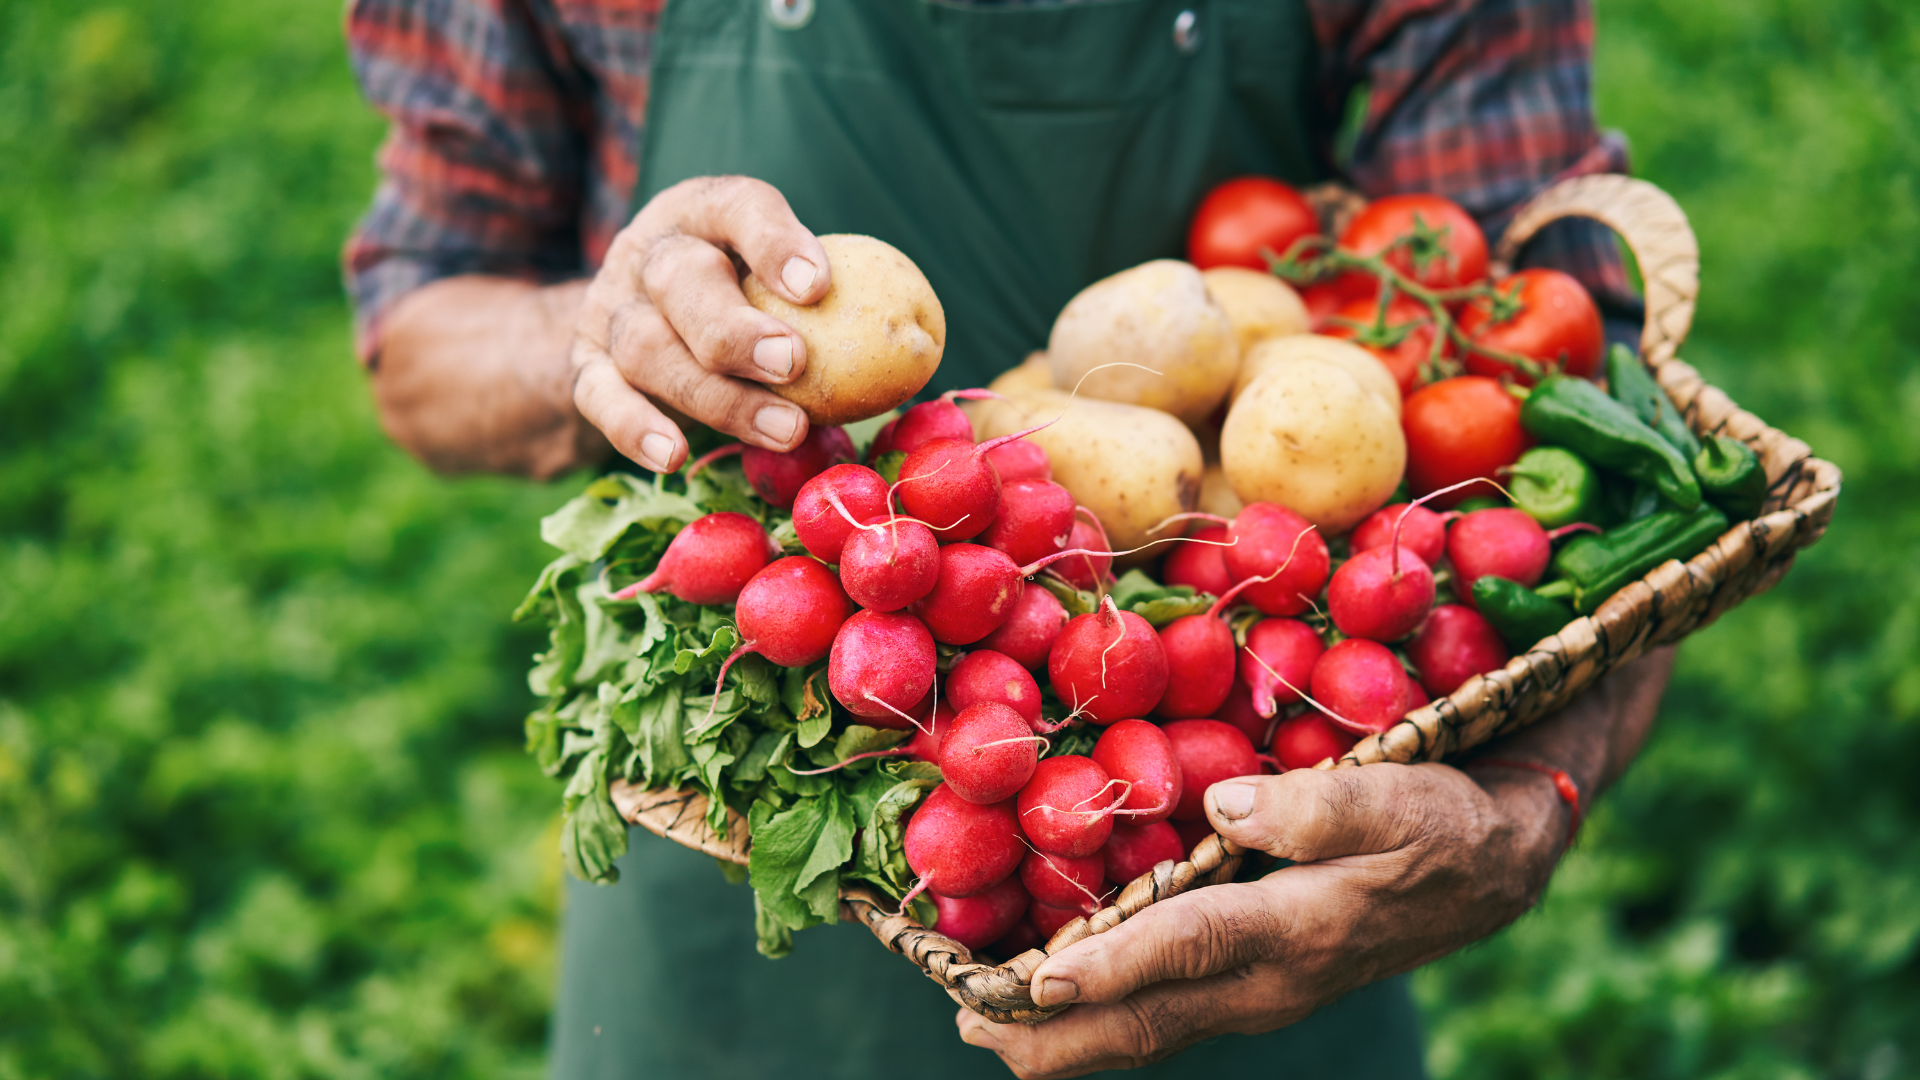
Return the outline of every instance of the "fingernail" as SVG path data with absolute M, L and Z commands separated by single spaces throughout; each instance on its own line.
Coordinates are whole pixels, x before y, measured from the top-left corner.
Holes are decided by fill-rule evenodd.
M 784 336 L 770 336 L 759 340 L 754 347 L 753 360 L 756 366 L 769 375 L 779 378 L 786 378 L 792 371 L 793 346 L 791 338 Z
M 647 434 L 641 441 L 641 464 L 655 471 L 664 472 L 672 455 L 674 447 L 673 439 L 657 432 Z
M 1036 1005 L 1043 1007 L 1067 1003 L 1077 1000 L 1079 993 L 1077 985 L 1071 981 L 1060 977 L 1049 977 L 1041 980 L 1034 989 L 1031 995 Z
M 783 443 L 790 441 L 798 429 L 801 418 L 798 410 L 790 407 L 767 406 L 757 412 L 754 423 L 757 430 L 776 442 Z
M 796 256 L 789 258 L 783 267 L 781 276 L 783 282 L 794 297 L 805 296 L 817 277 L 817 269 L 812 262 L 804 258 Z
M 1228 819 L 1239 819 L 1247 817 L 1252 812 L 1255 799 L 1254 787 L 1250 784 L 1230 782 L 1220 782 L 1209 788 L 1208 797 L 1213 803 L 1215 811 L 1221 816 Z

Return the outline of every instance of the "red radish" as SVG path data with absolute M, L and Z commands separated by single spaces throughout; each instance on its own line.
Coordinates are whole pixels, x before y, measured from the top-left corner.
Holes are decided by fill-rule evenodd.
M 1030 918 L 1023 918 L 1017 921 L 1011 930 L 1003 937 L 989 946 L 987 951 L 996 957 L 1011 958 L 1044 945 L 1047 939 L 1036 928 Z
M 1266 615 L 1290 616 L 1306 611 L 1327 581 L 1331 561 L 1325 541 L 1300 514 L 1274 504 L 1258 502 L 1245 506 L 1227 529 L 1230 546 L 1222 549 L 1226 569 L 1234 580 L 1270 577 L 1285 564 L 1285 572 L 1247 590 L 1243 598 Z
M 1436 607 L 1407 650 L 1419 674 L 1420 684 L 1432 695 L 1443 696 L 1451 693 L 1473 676 L 1497 670 L 1506 664 L 1510 655 L 1503 639 L 1487 620 L 1474 610 L 1459 604 L 1448 604 Z
M 922 599 L 937 586 L 941 564 L 940 550 L 932 532 L 921 522 L 883 515 L 866 520 L 847 541 L 841 554 L 840 571 L 841 581 L 852 600 L 874 611 L 896 611 Z
M 1029 852 L 1022 862 L 1019 878 L 1029 895 L 1039 902 L 1061 907 L 1069 907 L 1087 901 L 1099 902 L 1105 890 L 1105 857 L 1099 852 L 1076 858 L 1049 854 L 1036 850 Z
M 1029 670 L 1037 669 L 1045 665 L 1052 644 L 1067 621 L 1065 609 L 1054 595 L 1045 587 L 1028 587 L 1023 590 L 1002 625 L 980 641 L 981 647 L 1005 654 Z
M 1456 521 L 1448 532 L 1447 554 L 1455 569 L 1454 592 L 1471 607 L 1472 584 L 1481 577 L 1491 575 L 1509 579 L 1531 588 L 1539 581 L 1550 561 L 1552 552 L 1549 535 L 1531 516 L 1515 508 L 1489 508 L 1468 513 Z
M 1167 724 L 1164 729 L 1182 773 L 1182 792 L 1172 816 L 1176 821 L 1205 819 L 1204 794 L 1212 784 L 1235 777 L 1259 775 L 1262 768 L 1251 743 L 1241 731 L 1231 725 L 1212 719 L 1186 719 Z
M 830 564 L 840 564 L 843 547 L 856 528 L 854 522 L 865 522 L 891 513 L 886 482 L 876 471 L 859 465 L 844 464 L 831 467 L 803 485 L 793 503 L 794 528 L 801 542 L 812 555 Z
M 914 449 L 934 439 L 950 439 L 972 444 L 974 439 L 971 423 L 963 411 L 950 400 L 943 398 L 917 404 L 905 410 L 894 423 L 888 449 L 911 453 Z
M 1099 906 L 1086 902 L 1072 907 L 1061 907 L 1035 902 L 1030 905 L 1028 915 L 1043 938 L 1050 940 L 1060 930 L 1078 918 L 1090 916 L 1099 910 Z
M 803 556 L 790 556 L 774 561 L 755 574 L 740 591 L 735 610 L 736 621 L 744 640 L 727 663 L 751 651 L 782 667 L 804 667 L 827 656 L 841 626 L 852 613 L 852 607 L 837 577 L 819 561 Z
M 1054 641 L 1048 660 L 1049 681 L 1057 696 L 1073 711 L 1101 725 L 1145 715 L 1163 697 L 1169 680 L 1168 659 L 1158 634 L 1144 618 L 1131 612 L 1119 612 L 1109 596 L 1100 611 L 1072 618 Z
M 1235 645 L 1233 632 L 1218 615 L 1242 593 L 1265 583 L 1254 577 L 1227 589 L 1205 613 L 1180 617 L 1159 631 L 1169 666 L 1168 686 L 1154 711 L 1160 716 L 1172 719 L 1210 716 L 1224 704 L 1235 680 Z M 1283 563 L 1271 576 L 1285 575 L 1287 567 Z
M 1272 718 L 1279 706 L 1301 700 L 1301 691 L 1307 688 L 1314 666 L 1326 649 L 1320 635 L 1305 623 L 1292 619 L 1264 619 L 1249 630 L 1246 645 L 1240 657 L 1239 674 L 1250 690 L 1252 707 L 1261 716 Z
M 966 540 L 981 534 L 988 526 L 998 510 L 1001 482 L 978 445 L 957 438 L 934 438 L 911 450 L 901 468 L 898 489 L 901 506 L 912 516 L 931 523 L 941 523 L 935 530 L 943 542 Z
M 966 897 L 947 897 L 936 892 L 931 895 L 938 914 L 934 930 L 971 950 L 981 948 L 1005 936 L 1024 916 L 1029 905 L 1029 895 L 1018 878 L 1011 876 L 981 893 Z
M 1037 444 L 1025 439 L 1017 439 L 987 451 L 987 460 L 992 464 L 1004 483 L 1020 479 L 1052 480 L 1052 475 L 1049 458 L 1044 449 Z
M 1409 711 L 1422 707 L 1430 703 L 1431 699 L 1424 689 L 1417 680 L 1410 680 L 1409 685 L 1410 698 Z
M 989 804 L 974 804 L 962 798 L 945 782 L 934 789 L 911 816 L 904 834 L 904 850 L 909 865 L 927 888 L 939 895 L 958 898 L 981 894 L 1012 875 L 1028 850 L 1021 841 L 1014 803 L 1010 800 Z
M 724 512 L 706 515 L 687 524 L 673 537 L 652 574 L 612 595 L 611 599 L 628 599 L 640 592 L 664 591 L 691 603 L 710 606 L 734 603 L 747 583 L 780 553 L 758 521 L 741 513 Z
M 1164 558 L 1161 577 L 1166 585 L 1190 585 L 1199 593 L 1220 596 L 1230 588 L 1234 580 L 1226 568 L 1222 546 L 1228 542 L 1228 530 L 1223 526 L 1209 526 L 1193 533 L 1190 538 L 1200 542 L 1178 545 Z
M 1412 632 L 1431 610 L 1435 597 L 1435 581 L 1430 567 L 1414 553 L 1390 544 L 1389 548 L 1377 548 L 1355 554 L 1334 573 L 1328 588 L 1328 612 L 1339 631 L 1349 636 L 1381 642 L 1394 641 Z
M 1251 691 L 1241 676 L 1236 676 L 1226 701 L 1212 718 L 1232 725 L 1246 735 L 1257 751 L 1268 746 L 1276 721 L 1273 717 L 1262 717 L 1254 707 Z
M 763 499 L 775 507 L 786 509 L 792 506 L 798 493 L 805 483 L 835 464 L 858 460 L 850 437 L 840 427 L 814 426 L 795 449 L 782 453 L 748 446 L 742 452 L 743 471 L 750 484 Z
M 1130 785 L 1118 812 L 1136 824 L 1159 822 L 1169 817 L 1182 795 L 1182 773 L 1174 757 L 1171 743 L 1162 729 L 1146 721 L 1129 719 L 1114 723 L 1102 733 L 1091 755 L 1092 759 L 1110 778 Z
M 1281 721 L 1275 731 L 1272 746 L 1273 755 L 1283 769 L 1311 768 L 1326 758 L 1340 759 L 1358 740 L 1358 736 L 1343 730 L 1317 712 L 1310 712 Z
M 1036 734 L 1047 730 L 1041 716 L 1041 692 L 1031 674 L 1014 660 L 998 652 L 983 649 L 969 653 L 953 665 L 944 682 L 948 698 L 955 710 L 963 710 L 978 702 L 992 700 L 1015 710 Z
M 977 803 L 998 803 L 1021 791 L 1035 773 L 1040 737 L 1034 736 L 1024 719 L 1008 706 L 988 700 L 960 710 L 941 740 L 939 764 L 943 778 L 958 796 Z
M 947 701 L 940 701 L 934 705 L 930 715 L 923 713 L 918 714 L 921 718 L 913 736 L 906 745 L 905 750 L 917 760 L 938 765 L 940 746 L 957 713 Z
M 1411 707 L 1411 681 L 1397 658 L 1385 646 L 1356 637 L 1339 642 L 1324 653 L 1314 667 L 1310 681 L 1312 696 L 1336 724 L 1359 735 L 1380 734 L 1398 722 Z
M 927 623 L 936 640 L 951 645 L 971 644 L 990 634 L 1007 620 L 1025 587 L 1025 579 L 1047 566 L 1085 553 L 1073 548 L 1019 567 L 1000 550 L 972 544 L 956 543 L 940 547 L 940 574 L 933 591 L 913 606 L 913 611 Z
M 1034 847 L 1051 854 L 1073 857 L 1088 856 L 1098 851 L 1110 835 L 1114 822 L 1114 815 L 1129 793 L 1124 782 L 1115 783 L 1093 759 L 1077 755 L 1062 755 L 1041 760 L 1026 785 L 1018 792 L 1017 807 L 1021 828 Z
M 1199 820 L 1190 821 L 1184 820 L 1173 820 L 1168 823 L 1174 828 L 1186 852 L 1183 858 L 1190 856 L 1194 848 L 1213 833 L 1212 824 L 1202 816 Z
M 934 642 L 923 623 L 909 615 L 862 610 L 853 614 L 841 625 L 832 645 L 829 666 L 829 689 L 846 709 L 880 727 L 904 729 L 913 725 L 908 712 L 930 693 L 936 676 L 936 652 Z
M 1069 558 L 1053 565 L 1053 572 L 1075 588 L 1084 591 L 1096 591 L 1110 579 L 1112 559 L 1108 556 L 1090 553 Z M 1076 519 L 1067 542 L 1068 550 L 1085 549 L 1090 552 L 1105 551 L 1108 546 L 1104 531 L 1096 521 Z
M 1171 860 L 1177 862 L 1183 860 L 1188 850 L 1173 826 L 1165 821 L 1147 824 L 1117 824 L 1103 850 L 1106 878 L 1120 887 L 1149 872 L 1160 862 Z
M 1075 498 L 1063 487 L 1048 480 L 1024 479 L 1003 482 L 995 517 L 978 538 L 980 543 L 1003 551 L 1016 563 L 1025 564 L 1065 550 L 1073 530 L 1075 514 Z
M 893 434 L 898 424 L 898 418 L 889 421 L 878 430 L 866 453 L 865 462 L 870 466 L 881 457 L 893 449 Z
M 1453 515 L 1437 513 L 1419 505 L 1403 503 L 1384 507 L 1370 515 L 1357 526 L 1350 536 L 1350 549 L 1355 553 L 1390 546 L 1397 522 L 1404 516 L 1404 524 L 1400 528 L 1400 542 L 1403 550 L 1410 550 L 1431 568 L 1437 566 L 1445 551 L 1447 523 Z

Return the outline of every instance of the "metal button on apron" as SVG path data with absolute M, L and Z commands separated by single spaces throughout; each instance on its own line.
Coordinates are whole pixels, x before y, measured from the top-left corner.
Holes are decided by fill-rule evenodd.
M 768 0 L 769 17 L 775 25 L 787 29 L 796 29 L 806 24 L 814 13 L 814 0 Z
M 1178 13 L 1173 23 L 1173 38 L 1177 49 L 1183 53 L 1190 54 L 1196 52 L 1200 44 L 1200 33 L 1197 14 L 1191 9 L 1185 9 Z

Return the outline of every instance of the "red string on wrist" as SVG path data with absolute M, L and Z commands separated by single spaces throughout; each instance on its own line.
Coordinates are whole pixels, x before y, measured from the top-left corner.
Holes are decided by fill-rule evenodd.
M 1480 758 L 1474 764 L 1527 770 L 1549 777 L 1553 782 L 1557 794 L 1570 808 L 1571 817 L 1567 838 L 1569 848 L 1582 820 L 1579 788 L 1570 775 L 1564 770 L 1530 762 L 1502 759 Z

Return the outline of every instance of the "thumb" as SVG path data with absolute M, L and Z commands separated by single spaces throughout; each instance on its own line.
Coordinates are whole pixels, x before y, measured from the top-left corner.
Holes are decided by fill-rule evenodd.
M 1337 857 L 1373 854 L 1400 848 L 1413 838 L 1421 805 L 1419 767 L 1382 763 L 1360 767 L 1328 770 L 1295 769 L 1276 776 L 1242 777 L 1213 784 L 1204 800 L 1210 823 L 1225 839 L 1296 862 L 1314 862 Z

